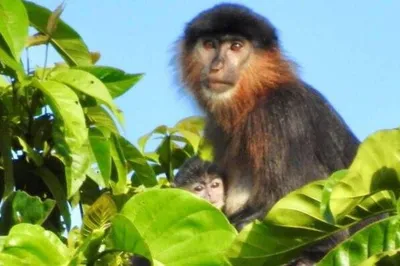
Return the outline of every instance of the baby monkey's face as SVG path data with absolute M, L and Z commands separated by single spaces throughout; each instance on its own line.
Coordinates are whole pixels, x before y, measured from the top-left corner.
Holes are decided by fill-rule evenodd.
M 224 206 L 225 200 L 224 186 L 222 178 L 217 175 L 209 175 L 205 174 L 205 176 L 199 177 L 198 181 L 187 185 L 183 187 L 185 189 L 191 192 L 208 201 L 216 207 L 220 209 Z

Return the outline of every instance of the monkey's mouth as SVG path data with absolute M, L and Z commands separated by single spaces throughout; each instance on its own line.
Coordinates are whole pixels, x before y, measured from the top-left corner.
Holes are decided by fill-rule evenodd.
M 207 89 L 211 90 L 212 92 L 221 93 L 225 92 L 233 88 L 234 84 L 232 82 L 224 81 L 225 80 L 208 79 L 205 83 Z

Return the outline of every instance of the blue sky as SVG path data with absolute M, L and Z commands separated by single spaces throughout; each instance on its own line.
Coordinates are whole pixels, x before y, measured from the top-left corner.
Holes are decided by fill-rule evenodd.
M 235 2 L 244 4 L 267 17 L 277 27 L 286 54 L 300 65 L 300 74 L 302 78 L 323 93 L 343 117 L 361 140 L 376 130 L 400 126 L 399 106 L 400 92 L 400 36 L 399 32 L 400 18 L 400 1 L 348 0 L 335 1 L 321 0 L 308 1 L 248 0 Z M 181 34 L 185 24 L 200 11 L 220 2 L 211 0 L 193 1 L 173 0 L 155 1 L 135 0 L 102 1 L 96 0 L 68 0 L 62 18 L 79 32 L 91 51 L 101 51 L 102 57 L 98 64 L 118 67 L 130 73 L 145 72 L 145 77 L 129 92 L 116 101 L 126 116 L 125 134 L 131 142 L 136 143 L 138 138 L 160 124 L 173 125 L 183 117 L 202 114 L 190 97 L 183 93 L 174 81 L 173 71 L 169 63 L 173 53 L 173 43 Z M 34 63 L 42 64 L 44 50 L 30 51 L 31 58 Z M 36 2 L 53 10 L 62 0 L 36 0 Z M 49 61 L 59 60 L 52 52 Z

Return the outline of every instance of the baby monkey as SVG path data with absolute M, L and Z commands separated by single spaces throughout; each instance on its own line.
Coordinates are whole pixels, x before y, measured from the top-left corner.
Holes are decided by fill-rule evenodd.
M 217 165 L 211 162 L 203 160 L 199 156 L 195 156 L 185 161 L 174 178 L 173 186 L 175 187 L 184 189 L 208 201 L 219 209 L 223 209 L 225 202 L 224 174 L 218 169 Z

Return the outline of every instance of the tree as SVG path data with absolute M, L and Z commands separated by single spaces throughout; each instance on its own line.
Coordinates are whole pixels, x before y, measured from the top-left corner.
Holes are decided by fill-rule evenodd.
M 279 265 L 292 259 L 308 245 L 374 215 L 388 212 L 391 216 L 366 228 L 330 252 L 319 265 L 341 265 L 395 261 L 398 256 L 399 242 L 398 190 L 400 186 L 400 133 L 398 129 L 380 131 L 365 140 L 351 166 L 294 191 L 279 201 L 263 220 L 252 223 L 239 233 L 230 225 L 224 214 L 209 203 L 183 190 L 169 188 L 177 168 L 188 158 L 196 154 L 206 159 L 212 159 L 212 149 L 202 134 L 204 120 L 200 117 L 189 117 L 170 127 L 162 125 L 140 138 L 136 147 L 119 133 L 124 124 L 123 114 L 113 100 L 121 96 L 135 85 L 144 74 L 130 74 L 114 67 L 95 65 L 101 54 L 90 51 L 78 33 L 60 18 L 63 10 L 62 4 L 54 12 L 32 2 L 17 0 L 3 0 L 0 4 L 0 89 L 0 189 L 1 196 L 0 241 L 0 264 L 13 265 L 120 265 L 128 263 L 132 254 L 141 255 L 157 265 Z M 30 69 L 28 52 L 41 45 L 47 47 L 43 67 Z M 81 228 L 71 228 L 71 209 L 80 207 L 83 222 Z M 48 49 L 55 49 L 64 61 L 50 65 L 47 61 Z M 149 140 L 156 141 L 156 149 L 149 151 L 146 144 Z M 33 27 L 37 32 L 29 37 L 28 28 Z

